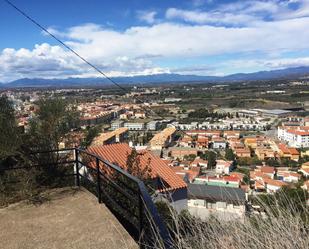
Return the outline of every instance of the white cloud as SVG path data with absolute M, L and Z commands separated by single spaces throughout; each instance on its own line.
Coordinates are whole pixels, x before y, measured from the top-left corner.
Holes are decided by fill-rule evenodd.
M 177 16 L 190 20 L 194 20 L 194 24 L 187 24 L 163 21 L 151 25 L 130 27 L 124 31 L 120 31 L 91 23 L 73 27 L 66 30 L 49 29 L 52 33 L 57 35 L 81 55 L 111 76 L 122 75 L 135 75 L 174 71 L 183 72 L 193 72 L 194 70 L 200 74 L 216 71 L 207 69 L 207 58 L 212 56 L 237 54 L 238 56 L 259 53 L 265 54 L 265 61 L 251 61 L 252 66 L 273 68 L 294 65 L 307 65 L 307 58 L 278 60 L 272 58 L 271 56 L 280 57 L 281 52 L 290 52 L 309 51 L 309 32 L 305 32 L 309 26 L 309 17 L 302 16 L 306 11 L 306 4 L 302 0 L 300 4 L 302 12 L 295 17 L 280 13 L 274 8 L 268 7 L 277 19 L 270 21 L 257 20 L 242 11 L 238 14 L 231 14 L 226 10 L 233 8 L 238 9 L 242 6 L 226 6 L 225 15 L 221 16 L 215 12 L 210 14 L 203 12 L 186 11 L 175 9 L 169 9 L 166 13 L 167 17 L 173 20 Z M 98 76 L 98 74 L 69 52 L 59 46 L 44 44 L 37 45 L 32 49 L 4 49 L 0 54 L 0 81 L 4 81 L 24 77 L 57 77 L 76 76 L 80 77 L 93 76 Z M 204 58 L 205 62 L 195 65 L 177 69 L 177 62 L 188 59 L 194 61 L 195 58 Z M 246 22 L 251 24 L 244 26 L 217 26 L 216 22 L 240 24 Z M 266 8 L 265 5 L 251 5 L 251 11 L 259 11 Z M 164 60 L 175 62 L 170 68 L 162 66 Z M 236 68 L 235 64 L 231 63 L 229 67 Z M 270 3 L 278 2 L 274 0 Z M 247 12 L 250 7 L 246 7 Z M 206 66 L 201 68 L 201 64 Z
M 206 24 L 214 24 L 224 26 L 228 25 L 237 26 L 253 26 L 257 23 L 262 22 L 266 20 L 270 21 L 277 20 L 284 20 L 294 18 L 309 17 L 309 0 L 285 0 L 281 1 L 277 0 L 259 0 L 245 1 L 241 0 L 228 4 L 222 4 L 213 9 L 210 9 L 206 11 L 201 9 L 189 10 L 174 8 L 168 8 L 165 15 L 167 19 L 174 20 L 182 20 L 189 23 Z M 292 9 L 290 5 L 297 2 L 298 6 L 296 9 Z
M 151 24 L 155 23 L 156 19 L 155 18 L 157 14 L 157 12 L 155 11 L 138 11 L 137 14 L 138 19 L 142 21 L 149 23 L 147 24 Z
M 229 69 L 236 70 L 242 69 L 245 72 L 252 72 L 252 69 L 257 70 L 271 70 L 289 68 L 305 66 L 309 66 L 309 57 L 302 57 L 298 58 L 288 58 L 266 59 L 250 59 L 246 60 L 244 59 L 234 60 L 230 60 L 220 64 L 223 67 L 229 67 Z
M 187 22 L 189 22 L 201 24 L 219 24 L 228 25 L 226 24 L 239 25 L 251 22 L 256 20 L 256 18 L 246 14 L 235 14 L 231 13 L 213 12 L 190 11 L 173 8 L 169 8 L 166 12 L 166 18 L 169 19 L 181 19 Z

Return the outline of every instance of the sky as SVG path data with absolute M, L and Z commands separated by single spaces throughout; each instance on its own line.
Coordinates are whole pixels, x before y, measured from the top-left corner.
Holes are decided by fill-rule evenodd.
M 10 0 L 16 5 L 81 55 L 99 68 L 109 76 L 127 76 L 169 73 L 221 76 L 236 73 L 243 73 L 303 66 L 309 66 L 309 0 L 241 0 L 237 1 L 227 0 L 130 0 L 55 0 L 51 1 L 33 0 Z M 21 15 L 4 1 L 0 0 L 0 82 L 7 82 L 21 78 L 56 78 L 79 77 L 96 77 L 100 75 Z

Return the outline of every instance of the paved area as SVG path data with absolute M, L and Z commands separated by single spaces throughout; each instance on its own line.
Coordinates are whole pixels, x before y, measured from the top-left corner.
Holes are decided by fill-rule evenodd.
M 110 249 L 127 248 L 131 249 L 139 247 L 108 209 L 102 204 L 98 204 L 97 199 L 91 194 L 83 189 L 79 190 L 70 188 L 52 190 L 46 194 L 49 200 L 37 206 L 23 202 L 16 204 L 0 210 L 0 249 L 7 249 L 90 249 L 105 248 Z

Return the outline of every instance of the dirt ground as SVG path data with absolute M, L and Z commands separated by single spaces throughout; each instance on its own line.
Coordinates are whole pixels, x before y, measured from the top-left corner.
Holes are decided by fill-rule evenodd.
M 0 210 L 0 249 L 68 249 L 72 248 L 77 249 L 95 249 L 138 248 L 138 246 L 117 220 L 103 204 L 98 204 L 96 197 L 83 189 L 79 190 L 70 188 L 52 190 L 46 194 L 49 200 L 40 205 L 35 205 L 24 202 L 15 204 Z

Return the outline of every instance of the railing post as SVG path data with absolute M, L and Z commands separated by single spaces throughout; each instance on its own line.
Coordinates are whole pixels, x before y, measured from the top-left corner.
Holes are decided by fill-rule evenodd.
M 74 149 L 75 155 L 75 170 L 76 182 L 76 186 L 80 187 L 80 183 L 79 170 L 79 152 L 77 148 Z
M 97 188 L 98 198 L 98 202 L 100 203 L 102 202 L 101 197 L 101 184 L 100 169 L 100 165 L 99 165 L 100 163 L 99 158 L 96 157 L 96 161 L 97 177 Z
M 142 238 L 143 228 L 143 219 L 144 205 L 141 193 L 139 193 L 139 240 L 143 239 Z

